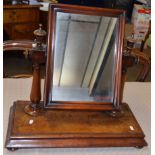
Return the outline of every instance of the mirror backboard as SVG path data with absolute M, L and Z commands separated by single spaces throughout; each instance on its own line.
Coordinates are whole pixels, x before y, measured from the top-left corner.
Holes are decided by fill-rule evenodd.
M 70 107 L 77 109 L 77 105 L 83 106 L 84 109 L 89 109 L 88 105 L 89 106 L 105 106 L 113 108 L 118 106 L 118 98 L 121 81 L 121 57 L 122 53 L 121 49 L 122 43 L 123 22 L 124 12 L 116 10 L 116 13 L 114 10 L 95 8 L 74 6 L 62 5 L 51 5 L 51 10 L 49 13 L 49 23 L 49 29 L 47 61 L 47 67 L 45 87 L 45 106 L 49 108 L 55 108 L 53 107 L 61 108 L 61 106 Z

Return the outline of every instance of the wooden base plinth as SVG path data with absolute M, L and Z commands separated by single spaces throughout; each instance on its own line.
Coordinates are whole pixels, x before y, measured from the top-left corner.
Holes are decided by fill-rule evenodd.
M 9 123 L 6 141 L 5 147 L 9 149 L 14 150 L 20 148 L 39 148 L 62 147 L 140 147 L 138 148 L 148 145 L 144 139 L 144 135 L 139 125 L 127 104 L 123 103 L 122 106 L 123 114 L 113 117 L 106 112 L 81 111 L 67 110 L 50 110 L 46 111 L 40 115 L 35 117 L 29 115 L 24 112 L 24 107 L 30 102 L 24 101 L 18 101 L 11 107 L 10 114 Z

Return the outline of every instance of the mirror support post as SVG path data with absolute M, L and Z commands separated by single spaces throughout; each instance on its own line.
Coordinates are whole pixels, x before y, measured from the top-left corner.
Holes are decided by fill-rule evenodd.
M 40 102 L 41 98 L 41 83 L 40 72 L 40 68 L 41 64 L 45 63 L 45 55 L 46 49 L 44 44 L 43 43 L 44 38 L 46 34 L 46 33 L 43 29 L 42 31 L 42 26 L 40 23 L 40 28 L 34 31 L 34 35 L 36 36 L 35 42 L 37 42 L 33 45 L 34 47 L 30 50 L 29 55 L 29 56 L 32 62 L 33 66 L 33 77 L 31 91 L 30 97 L 31 103 L 25 107 L 24 111 L 28 114 L 34 116 L 36 116 L 43 112 L 43 106 Z
M 40 70 L 40 65 L 45 62 L 45 55 L 44 51 L 37 51 L 34 50 L 30 51 L 30 57 L 32 61 L 33 65 L 33 77 L 31 91 L 30 97 L 31 103 L 25 107 L 24 111 L 28 114 L 33 115 L 31 116 L 35 116 L 41 113 L 42 113 L 43 109 L 43 107 L 40 103 L 41 97 L 41 87 Z

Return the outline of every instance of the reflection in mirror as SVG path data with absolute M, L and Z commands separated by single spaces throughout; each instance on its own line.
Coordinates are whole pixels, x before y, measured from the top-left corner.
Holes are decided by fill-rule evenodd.
M 113 102 L 114 84 L 114 59 L 116 48 L 116 37 L 118 32 L 116 32 L 118 24 L 117 18 L 101 16 L 95 16 L 75 14 L 57 12 L 56 21 L 56 33 L 54 55 L 53 80 L 52 95 L 52 101 L 86 101 L 90 102 L 94 101 L 103 102 Z

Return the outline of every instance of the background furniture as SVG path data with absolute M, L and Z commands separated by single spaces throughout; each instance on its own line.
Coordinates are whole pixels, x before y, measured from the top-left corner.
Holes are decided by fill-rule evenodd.
M 39 4 L 37 5 L 4 5 L 3 8 L 3 20 L 4 38 L 5 40 L 8 39 L 14 40 L 17 39 L 32 39 L 34 38 L 33 31 L 38 27 L 39 21 L 39 9 L 40 5 Z M 6 39 L 5 38 L 6 36 Z
M 139 69 L 140 71 L 138 72 L 136 81 L 143 82 L 144 82 L 150 70 L 151 64 L 150 58 L 149 57 L 146 53 L 142 53 L 142 51 L 137 49 L 134 49 L 135 40 L 132 38 L 128 38 L 127 40 L 127 44 L 125 49 L 124 49 L 123 66 L 124 66 L 128 67 L 127 66 L 129 67 L 133 65 L 133 62 L 136 66 L 137 64 L 141 65 L 141 69 Z M 145 44 L 142 44 L 145 42 L 142 42 L 141 47 Z M 128 61 L 128 65 L 126 66 L 125 63 L 126 65 Z M 126 70 L 128 69 L 123 68 Z

